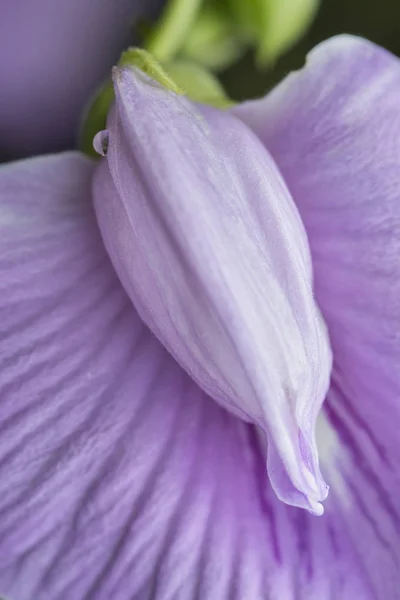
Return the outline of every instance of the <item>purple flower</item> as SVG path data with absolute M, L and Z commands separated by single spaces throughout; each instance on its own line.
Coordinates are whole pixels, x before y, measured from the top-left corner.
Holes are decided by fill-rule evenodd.
M 270 155 L 252 132 L 240 121 L 228 113 L 207 107 L 194 106 L 184 98 L 171 93 L 138 70 L 126 68 L 115 72 L 116 105 L 108 120 L 109 132 L 100 134 L 100 150 L 106 137 L 108 153 L 94 180 L 95 207 L 106 247 L 122 282 L 140 316 L 156 336 L 206 393 L 230 411 L 258 426 L 262 439 L 268 442 L 267 460 L 271 482 L 279 497 L 290 503 L 320 513 L 328 490 L 320 475 L 314 434 L 315 420 L 328 389 L 331 359 L 326 330 L 314 300 L 311 282 L 311 263 L 305 232 L 295 206 Z
M 163 0 L 70 0 L 59 2 L 51 0 L 2 0 L 0 11 L 0 71 L 1 83 L 0 106 L 0 155 L 25 155 L 70 147 L 75 145 L 82 111 L 90 97 L 106 76 L 108 71 L 132 36 L 134 24 L 145 15 L 150 16 Z
M 400 75 L 399 60 L 366 41 L 345 36 L 327 41 L 314 50 L 303 70 L 290 76 L 266 98 L 237 107 L 229 114 L 189 103 L 135 72 L 117 72 L 116 103 L 108 123 L 108 152 L 99 167 L 77 153 L 32 159 L 0 168 L 0 592 L 19 600 L 170 600 L 399 600 L 400 471 L 399 466 L 400 360 L 400 120 L 398 106 Z M 333 355 L 331 383 L 317 423 L 317 446 L 312 429 L 330 371 L 329 347 L 319 308 L 327 326 Z M 288 502 L 316 511 L 325 493 L 318 469 L 317 448 L 322 474 L 330 487 L 323 516 L 318 518 Z

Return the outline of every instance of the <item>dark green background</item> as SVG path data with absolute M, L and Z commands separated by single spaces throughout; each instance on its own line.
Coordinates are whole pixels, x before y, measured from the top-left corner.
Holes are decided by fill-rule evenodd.
M 261 72 L 255 68 L 252 53 L 248 54 L 236 65 L 220 76 L 230 96 L 234 99 L 239 100 L 262 95 L 289 72 L 302 66 L 308 51 L 320 41 L 341 33 L 351 33 L 365 37 L 387 48 L 400 56 L 400 0 L 321 0 L 321 6 L 315 20 L 304 38 L 287 54 L 280 59 L 272 69 Z

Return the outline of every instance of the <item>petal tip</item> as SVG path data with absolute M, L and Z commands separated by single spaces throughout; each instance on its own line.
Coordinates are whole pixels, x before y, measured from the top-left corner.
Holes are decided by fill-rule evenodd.
M 322 503 L 320 502 L 316 502 L 312 504 L 310 509 L 309 510 L 310 513 L 316 516 L 322 516 L 324 513 L 324 507 Z

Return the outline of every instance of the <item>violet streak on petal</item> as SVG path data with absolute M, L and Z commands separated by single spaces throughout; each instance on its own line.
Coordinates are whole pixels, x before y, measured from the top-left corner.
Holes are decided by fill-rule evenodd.
M 311 266 L 306 236 L 295 206 L 272 159 L 249 129 L 228 113 L 197 106 L 165 89 L 136 69 L 122 69 L 115 72 L 116 103 L 110 115 L 107 127 L 109 138 L 107 157 L 97 171 L 94 183 L 95 206 L 104 241 L 119 277 L 140 315 L 164 345 L 199 385 L 219 403 L 236 415 L 257 424 L 263 441 L 268 441 L 267 459 L 268 473 L 277 495 L 284 501 L 320 514 L 327 489 L 320 474 L 314 434 L 315 421 L 327 389 L 330 372 L 330 350 L 325 327 L 313 298 Z

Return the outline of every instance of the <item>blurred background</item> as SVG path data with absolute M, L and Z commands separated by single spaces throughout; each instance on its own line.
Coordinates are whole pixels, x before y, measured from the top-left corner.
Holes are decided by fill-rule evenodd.
M 192 99 L 220 106 L 229 105 L 229 98 L 235 101 L 262 96 L 287 74 L 303 65 L 307 54 L 316 44 L 337 34 L 350 33 L 363 36 L 400 56 L 400 0 L 64 0 L 0 0 L 0 162 L 27 156 L 77 147 L 89 154 L 93 152 L 93 135 L 105 127 L 106 117 L 113 95 L 110 79 L 111 67 L 118 62 L 122 52 L 132 45 L 143 47 L 158 61 L 170 76 Z M 104 86 L 108 86 L 105 95 L 100 97 Z
M 341 33 L 351 33 L 365 37 L 388 49 L 394 53 L 400 56 L 400 0 L 321 0 L 320 6 L 305 35 L 297 42 L 293 48 L 279 58 L 273 66 L 262 71 L 256 69 L 253 52 L 249 52 L 234 66 L 221 73 L 221 79 L 231 97 L 237 100 L 262 95 L 291 71 L 301 67 L 309 50 L 318 43 L 323 40 Z

